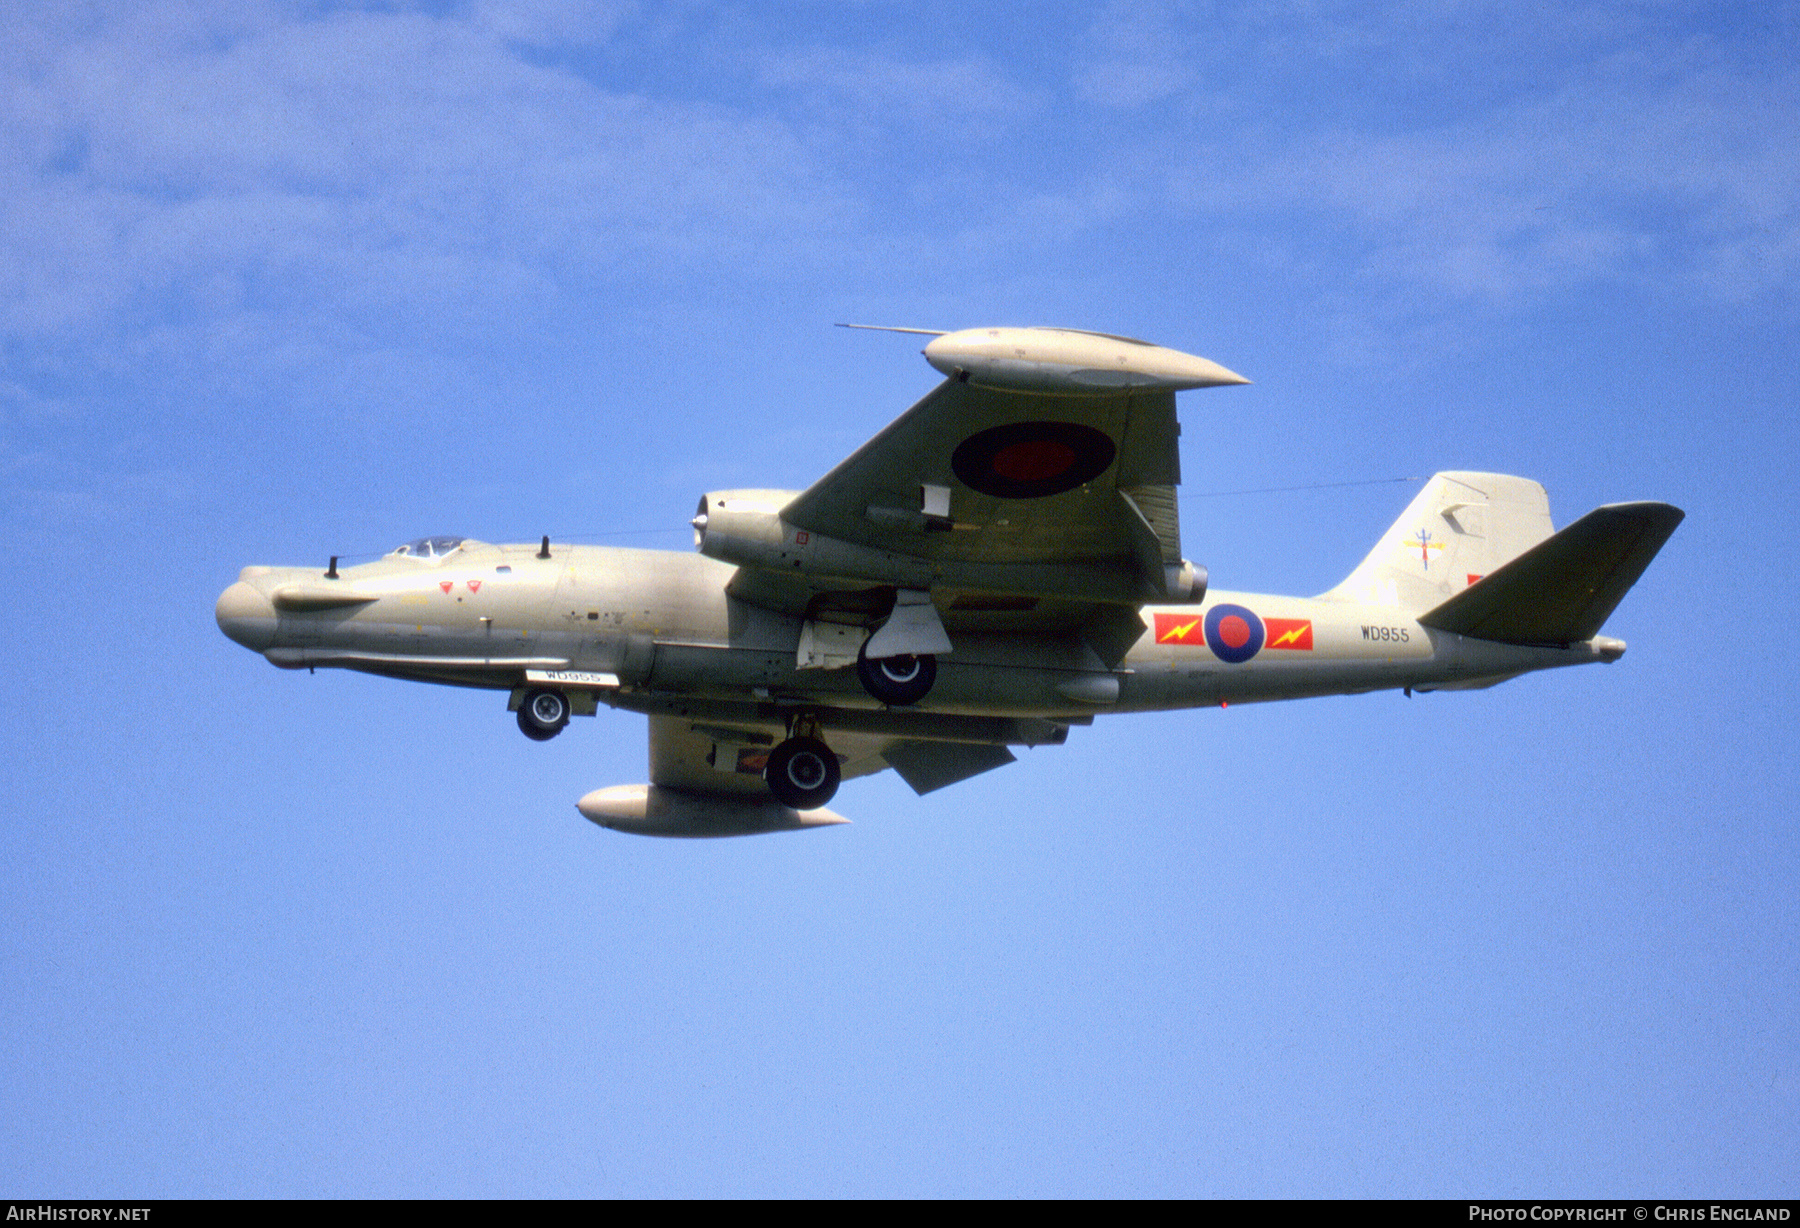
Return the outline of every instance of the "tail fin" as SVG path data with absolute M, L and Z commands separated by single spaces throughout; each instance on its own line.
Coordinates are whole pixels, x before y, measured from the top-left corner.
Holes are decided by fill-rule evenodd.
M 1552 529 L 1546 493 L 1537 482 L 1514 476 L 1474 472 L 1442 472 L 1432 478 L 1351 575 L 1322 597 L 1392 605 L 1417 613 L 1434 609 L 1550 536 Z
M 1521 644 L 1575 643 L 1591 639 L 1686 515 L 1681 510 L 1664 503 L 1642 502 L 1602 506 L 1496 570 L 1478 585 L 1465 590 L 1418 618 L 1424 625 L 1482 639 Z

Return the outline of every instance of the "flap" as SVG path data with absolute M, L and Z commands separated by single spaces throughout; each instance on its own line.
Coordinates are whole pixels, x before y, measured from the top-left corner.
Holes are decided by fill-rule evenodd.
M 1005 746 L 916 741 L 899 741 L 884 751 L 884 758 L 916 793 L 923 795 L 1015 761 L 1015 757 Z

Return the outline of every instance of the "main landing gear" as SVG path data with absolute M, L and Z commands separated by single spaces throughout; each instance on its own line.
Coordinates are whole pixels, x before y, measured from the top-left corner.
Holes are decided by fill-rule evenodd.
M 570 707 L 567 697 L 560 691 L 543 689 L 529 691 L 518 711 L 517 719 L 521 732 L 534 741 L 547 741 L 559 734 L 569 721 Z
M 771 792 L 779 802 L 796 810 L 812 810 L 826 805 L 835 794 L 841 782 L 841 768 L 837 757 L 818 735 L 820 731 L 816 719 L 801 717 L 793 722 L 793 734 L 776 746 L 769 755 L 763 776 Z
M 934 684 L 937 670 L 935 656 L 928 654 L 872 658 L 867 657 L 866 649 L 859 651 L 857 663 L 858 676 L 867 691 L 876 699 L 891 706 L 904 706 L 913 704 L 924 698 Z

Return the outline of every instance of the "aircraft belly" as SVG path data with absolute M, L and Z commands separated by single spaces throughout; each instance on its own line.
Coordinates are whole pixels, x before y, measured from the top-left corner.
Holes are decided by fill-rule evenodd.
M 1593 645 L 1517 646 L 1475 640 L 1420 628 L 1419 645 L 1406 641 L 1407 652 L 1373 654 L 1363 647 L 1362 626 L 1371 624 L 1350 624 L 1354 636 L 1342 633 L 1318 637 L 1325 644 L 1337 643 L 1338 651 L 1318 651 L 1312 659 L 1264 659 L 1262 653 L 1249 662 L 1231 664 L 1209 653 L 1186 652 L 1176 657 L 1133 654 L 1116 711 L 1158 710 L 1294 699 L 1405 688 L 1430 690 L 1513 676 L 1522 672 L 1580 664 L 1604 659 Z
M 702 694 L 742 694 L 755 691 L 769 691 L 796 676 L 792 649 L 785 652 L 734 648 L 729 646 L 659 641 L 656 646 L 655 664 L 647 685 L 652 690 Z M 845 682 L 841 671 L 816 681 Z M 854 675 L 846 680 L 854 688 Z
M 1141 671 L 1127 678 L 1118 710 L 1149 711 L 1304 698 L 1398 688 L 1415 684 L 1436 674 L 1413 663 L 1352 661 L 1333 664 L 1250 667 L 1202 667 Z
M 849 708 L 878 709 L 882 706 L 864 690 L 854 670 L 796 670 L 792 653 L 739 649 L 722 646 L 665 642 L 657 645 L 654 671 L 642 688 L 649 693 L 757 700 L 795 706 L 811 702 Z M 974 715 L 1087 717 L 1110 706 L 1103 702 L 1084 702 L 1071 697 L 1072 684 L 1114 677 L 1106 672 L 970 662 L 957 656 L 940 658 L 937 681 L 928 697 L 910 710 Z
M 1110 699 L 1099 697 L 1089 702 L 1074 698 L 1064 686 L 1080 692 L 1084 683 L 1113 677 L 1104 671 L 1085 672 L 1021 666 L 967 663 L 950 657 L 939 658 L 937 679 L 929 695 L 916 706 L 919 710 L 976 715 L 992 714 L 1045 717 L 1091 715 L 1112 706 Z

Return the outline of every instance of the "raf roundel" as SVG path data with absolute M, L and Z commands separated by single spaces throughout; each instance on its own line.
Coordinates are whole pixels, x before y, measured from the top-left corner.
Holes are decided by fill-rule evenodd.
M 1012 423 L 979 432 L 965 439 L 954 451 L 951 462 L 955 475 L 972 490 L 995 497 L 1013 499 L 1045 497 L 1069 491 L 1100 476 L 1113 462 L 1117 449 L 1112 439 L 1103 432 L 1079 423 L 1048 421 Z
M 1215 655 L 1227 663 L 1236 664 L 1247 662 L 1261 650 L 1265 642 L 1265 629 L 1262 620 L 1252 611 L 1242 606 L 1233 604 L 1222 604 L 1212 608 L 1205 617 L 1204 627 L 1206 642 Z

